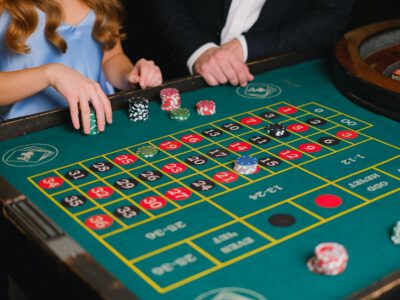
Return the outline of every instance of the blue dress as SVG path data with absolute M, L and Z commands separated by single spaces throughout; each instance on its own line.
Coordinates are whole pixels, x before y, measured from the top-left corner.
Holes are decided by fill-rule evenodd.
M 0 17 L 0 72 L 13 71 L 36 67 L 50 63 L 60 63 L 72 68 L 79 72 L 84 76 L 99 83 L 106 94 L 112 94 L 114 91 L 113 87 L 106 81 L 102 67 L 103 51 L 100 44 L 92 37 L 92 30 L 95 20 L 95 13 L 91 10 L 83 20 L 77 25 L 69 25 L 62 23 L 57 30 L 57 31 L 67 43 L 68 47 L 66 53 L 62 53 L 47 40 L 44 35 L 45 19 L 45 13 L 37 9 L 39 19 L 38 25 L 36 29 L 26 42 L 31 49 L 31 53 L 27 54 L 17 54 L 9 50 L 5 43 L 5 33 L 11 18 L 8 12 L 4 10 Z M 18 102 L 8 107 L 0 107 L 0 120 L 4 120 L 41 112 L 50 110 L 55 108 L 66 107 L 68 104 L 64 97 L 60 94 L 52 87 L 49 87 L 44 90 L 28 98 Z

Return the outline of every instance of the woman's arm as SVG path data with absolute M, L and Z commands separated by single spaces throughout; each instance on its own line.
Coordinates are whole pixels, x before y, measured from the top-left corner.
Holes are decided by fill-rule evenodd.
M 46 88 L 50 85 L 49 70 L 50 65 L 45 65 L 38 67 L 19 71 L 7 72 L 0 72 L 0 106 L 9 105 L 31 96 L 37 93 Z
M 0 72 L 0 105 L 9 105 L 29 97 L 41 91 L 50 86 L 54 87 L 68 102 L 73 124 L 76 129 L 80 129 L 80 120 L 79 115 L 81 116 L 83 127 L 86 134 L 90 133 L 90 112 L 89 101 L 95 108 L 98 124 L 99 131 L 103 131 L 105 127 L 105 119 L 108 123 L 112 123 L 112 111 L 110 103 L 108 99 L 98 83 L 83 76 L 78 72 L 61 64 L 48 64 L 39 67 L 10 72 Z

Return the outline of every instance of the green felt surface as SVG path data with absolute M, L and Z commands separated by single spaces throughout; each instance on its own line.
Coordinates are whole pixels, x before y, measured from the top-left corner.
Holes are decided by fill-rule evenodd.
M 0 143 L 0 174 L 26 196 L 139 298 L 147 300 L 230 299 L 341 299 L 392 272 L 400 265 L 399 247 L 390 242 L 390 230 L 400 216 L 400 124 L 362 109 L 343 97 L 330 82 L 324 61 L 316 60 L 258 75 L 248 88 L 222 87 L 208 88 L 182 94 L 182 106 L 191 109 L 191 118 L 185 122 L 176 122 L 160 109 L 159 100 L 150 103 L 150 117 L 147 122 L 131 123 L 125 110 L 115 111 L 113 124 L 107 127 L 106 132 L 95 136 L 84 136 L 67 125 L 41 131 Z M 308 272 L 306 263 L 316 245 L 328 241 L 338 242 L 346 246 L 350 259 L 346 271 L 339 276 L 327 277 Z M 280 159 L 280 165 L 263 164 L 258 172 L 252 175 L 232 175 L 234 159 L 243 154 L 252 155 L 265 162 Z M 254 144 L 249 141 L 266 139 L 265 125 L 278 121 L 286 126 L 309 123 L 307 132 L 292 132 L 284 138 L 270 138 L 268 143 Z M 153 158 L 132 158 L 137 148 L 144 145 L 176 145 L 179 141 L 180 147 L 176 149 L 163 149 Z M 195 102 L 203 99 L 216 100 L 217 114 L 209 117 L 196 115 Z M 317 205 L 314 198 L 327 194 L 337 195 L 343 201 L 339 207 L 325 208 Z M 269 218 L 277 214 L 289 214 L 297 220 L 289 227 L 278 227 L 268 222 Z M 117 218 L 114 212 L 122 206 L 137 207 L 128 219 Z M 69 207 L 64 205 L 73 196 L 85 196 L 86 202 L 80 206 Z M 88 176 L 73 181 L 65 175 L 78 169 L 84 170 Z M 222 148 L 230 154 L 226 157 L 209 157 L 208 152 Z M 111 226 L 94 230 L 85 225 L 91 220 L 101 227 L 112 219 Z M 315 152 L 300 151 L 310 143 L 322 146 Z M 321 138 L 336 137 L 338 144 L 320 144 Z M 260 117 L 271 112 L 281 114 L 276 120 Z M 93 191 L 104 196 L 109 188 L 113 193 L 104 198 L 93 198 Z M 116 182 L 128 184 L 131 189 L 116 189 Z M 313 126 L 314 118 L 323 119 L 321 126 Z M 184 197 L 173 201 L 166 196 L 173 194 Z M 211 189 L 201 191 L 195 186 L 210 185 Z M 166 165 L 176 173 L 165 173 Z M 62 184 L 57 186 L 58 178 L 62 178 Z M 337 132 L 346 132 L 338 137 Z

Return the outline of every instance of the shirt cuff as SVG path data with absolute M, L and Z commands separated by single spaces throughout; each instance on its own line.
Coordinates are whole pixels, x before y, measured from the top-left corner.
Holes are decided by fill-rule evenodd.
M 195 51 L 189 58 L 187 61 L 187 66 L 189 71 L 192 76 L 194 72 L 193 67 L 198 58 L 206 51 L 211 48 L 217 47 L 219 46 L 214 43 L 206 43 Z
M 240 42 L 240 43 L 242 47 L 243 53 L 243 62 L 246 62 L 248 58 L 248 50 L 247 43 L 246 39 L 244 35 L 239 35 L 241 36 L 235 38 Z

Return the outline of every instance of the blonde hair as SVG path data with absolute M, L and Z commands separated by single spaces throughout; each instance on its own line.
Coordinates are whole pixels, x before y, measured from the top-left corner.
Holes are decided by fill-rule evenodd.
M 67 49 L 67 43 L 56 31 L 62 20 L 62 10 L 59 4 L 54 0 L 0 0 L 0 8 L 2 5 L 9 13 L 11 17 L 11 21 L 6 32 L 6 43 L 9 48 L 16 53 L 23 54 L 29 53 L 32 50 L 26 45 L 26 41 L 35 30 L 38 24 L 38 17 L 36 7 L 44 12 L 46 16 L 46 22 L 44 32 L 46 39 L 54 45 L 60 52 L 65 53 Z M 120 32 L 123 8 L 119 0 L 80 0 L 95 12 L 96 18 L 92 32 L 92 36 L 101 44 L 104 50 L 112 49 L 123 36 Z

